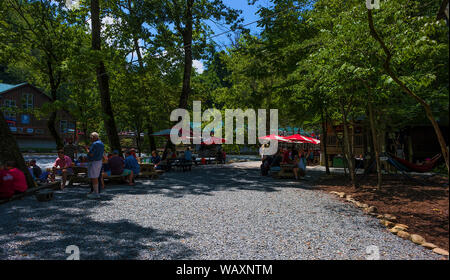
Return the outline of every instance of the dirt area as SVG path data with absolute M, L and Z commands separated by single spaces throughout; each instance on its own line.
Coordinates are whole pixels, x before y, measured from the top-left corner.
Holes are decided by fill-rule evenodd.
M 432 177 L 418 176 L 414 176 L 410 179 L 400 175 L 383 175 L 383 185 L 380 191 L 376 187 L 376 175 L 369 175 L 364 178 L 361 174 L 357 177 L 360 187 L 356 189 L 351 187 L 348 179 L 342 175 L 331 175 L 317 180 L 317 185 L 321 190 L 344 192 L 351 195 L 358 201 L 377 207 L 379 214 L 391 214 L 397 217 L 397 222 L 408 225 L 410 233 L 415 233 L 423 236 L 426 240 L 448 251 L 449 249 L 449 195 L 448 178 L 437 175 Z

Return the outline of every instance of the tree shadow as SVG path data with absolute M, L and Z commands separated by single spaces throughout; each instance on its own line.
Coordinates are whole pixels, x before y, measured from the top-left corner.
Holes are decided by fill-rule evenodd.
M 68 245 L 78 245 L 80 252 L 80 259 L 183 259 L 191 258 L 197 253 L 182 243 L 184 239 L 193 235 L 187 232 L 162 230 L 137 224 L 125 219 L 112 221 L 95 220 L 96 215 L 108 201 L 80 200 L 80 191 L 72 190 L 58 195 L 52 201 L 41 203 L 30 197 L 12 204 L 0 206 L 0 215 L 2 219 L 0 223 L 0 259 L 66 259 L 70 254 L 65 252 Z

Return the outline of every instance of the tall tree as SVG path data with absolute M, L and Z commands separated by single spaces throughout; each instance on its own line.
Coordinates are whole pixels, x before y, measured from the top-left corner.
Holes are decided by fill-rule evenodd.
M 91 13 L 92 37 L 92 50 L 96 51 L 97 66 L 96 69 L 97 78 L 100 94 L 101 103 L 103 112 L 103 117 L 105 129 L 107 134 L 110 147 L 113 150 L 117 150 L 121 151 L 121 146 L 119 137 L 117 131 L 114 115 L 111 104 L 109 84 L 109 77 L 102 58 L 101 49 L 101 31 L 100 8 L 99 0 L 91 0 L 91 4 L 90 9 Z

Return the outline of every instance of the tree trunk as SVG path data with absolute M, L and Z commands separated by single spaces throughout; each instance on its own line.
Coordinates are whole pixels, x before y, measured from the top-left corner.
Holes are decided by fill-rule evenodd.
M 3 115 L 3 111 L 0 111 L 0 159 L 4 165 L 7 161 L 15 161 L 17 168 L 21 170 L 25 175 L 28 187 L 31 188 L 35 187 L 35 184 L 29 171 L 26 165 L 23 157 L 20 151 L 15 138 L 11 133 L 9 128 Z
M 190 84 L 192 68 L 192 36 L 193 22 L 192 11 L 194 0 L 186 0 L 186 13 L 185 17 L 186 17 L 185 27 L 183 31 L 183 39 L 185 56 L 184 59 L 184 71 L 182 91 L 179 102 L 179 108 L 186 109 L 189 96 L 191 91 Z
M 381 165 L 380 158 L 380 154 L 379 147 L 377 139 L 377 133 L 373 114 L 373 110 L 370 97 L 370 91 L 369 93 L 369 98 L 368 102 L 369 114 L 370 123 L 372 138 L 373 143 L 374 147 L 375 157 L 377 169 L 377 185 L 378 189 L 381 189 L 382 181 Z
M 347 119 L 347 115 L 345 111 L 344 105 L 340 102 L 341 110 L 343 117 L 344 137 L 345 147 L 344 151 L 346 152 L 347 162 L 348 164 L 350 177 L 352 186 L 355 188 L 357 187 L 356 184 L 355 171 L 353 162 L 354 158 L 350 141 L 349 137 L 349 133 Z
M 368 8 L 368 19 L 370 32 L 373 38 L 378 41 L 386 55 L 386 58 L 383 67 L 387 73 L 400 87 L 406 94 L 416 100 L 425 109 L 426 115 L 430 121 L 434 129 L 438 139 L 440 146 L 442 155 L 445 161 L 447 169 L 447 174 L 449 174 L 449 157 L 446 143 L 441 130 L 439 126 L 432 113 L 430 105 L 423 99 L 410 90 L 397 76 L 390 67 L 390 61 L 392 58 L 392 54 L 376 31 L 373 22 L 372 11 Z
M 330 175 L 330 171 L 329 167 L 327 149 L 327 123 L 325 118 L 324 116 L 323 109 L 322 107 L 321 118 L 323 134 L 322 143 L 324 148 L 323 153 L 324 158 L 325 162 L 326 174 L 329 175 Z
M 365 80 L 363 83 L 365 86 L 367 90 L 368 96 L 368 107 L 370 124 L 372 137 L 373 144 L 374 148 L 375 156 L 377 171 L 377 185 L 378 189 L 381 189 L 382 181 L 381 163 L 380 158 L 380 148 L 378 144 L 378 138 L 377 140 L 378 135 L 375 124 L 372 102 L 372 94 L 371 89 Z
M 157 149 L 154 136 L 150 135 L 154 133 L 153 128 L 149 119 L 147 122 L 147 132 L 149 139 L 150 149 L 150 153 L 155 150 Z
M 103 61 L 99 59 L 96 69 L 97 75 L 97 79 L 99 87 L 101 102 L 103 113 L 103 117 L 105 129 L 107 134 L 109 143 L 111 150 L 116 150 L 121 151 L 120 139 L 118 135 L 113 112 L 111 104 L 109 88 L 109 79 Z M 100 13 L 99 0 L 91 0 L 92 45 L 92 49 L 95 51 L 101 51 L 101 30 Z
M 47 122 L 47 126 L 48 128 L 50 133 L 55 141 L 57 149 L 60 149 L 64 147 L 63 143 L 55 125 L 56 122 L 57 112 L 55 111 L 51 113 L 49 118 Z

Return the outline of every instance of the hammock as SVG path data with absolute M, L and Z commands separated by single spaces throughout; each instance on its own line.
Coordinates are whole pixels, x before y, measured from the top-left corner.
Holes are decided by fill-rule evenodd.
M 393 165 L 398 169 L 399 169 L 406 172 L 416 172 L 423 173 L 431 171 L 435 166 L 436 162 L 438 161 L 442 154 L 438 154 L 432 158 L 429 162 L 422 165 L 417 165 L 405 160 L 392 155 L 391 157 L 395 162 Z

